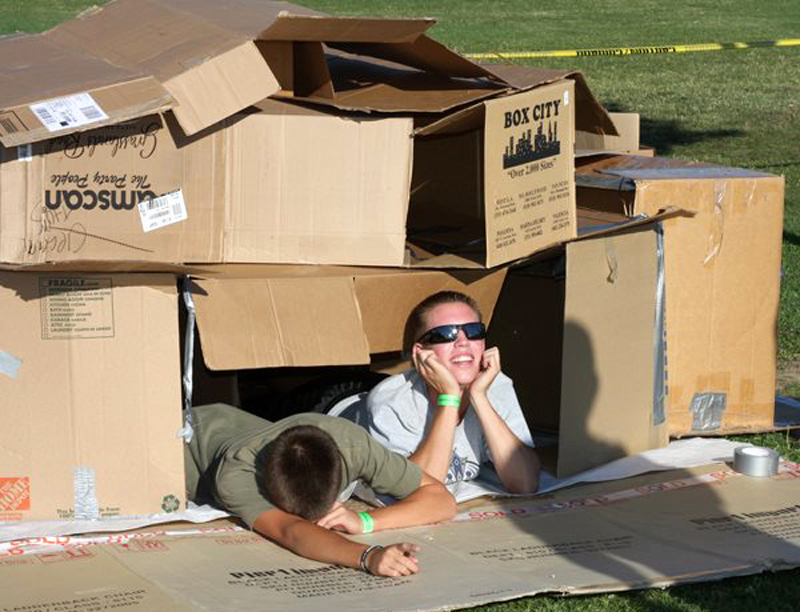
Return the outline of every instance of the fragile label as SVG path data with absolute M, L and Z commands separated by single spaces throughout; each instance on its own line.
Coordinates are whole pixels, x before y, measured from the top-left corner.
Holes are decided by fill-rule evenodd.
M 30 109 L 39 119 L 48 131 L 54 132 L 69 128 L 74 128 L 108 119 L 107 115 L 88 92 L 75 95 L 68 96 L 30 105 Z
M 181 189 L 156 198 L 140 202 L 138 206 L 144 232 L 149 232 L 156 229 L 188 219 L 187 211 Z
M 71 339 L 108 338 L 115 336 L 112 285 L 110 278 L 60 277 L 45 277 L 40 280 L 42 338 L 46 340 Z
M 25 477 L 0 477 L 0 512 L 14 512 L 30 509 L 30 485 L 29 478 Z

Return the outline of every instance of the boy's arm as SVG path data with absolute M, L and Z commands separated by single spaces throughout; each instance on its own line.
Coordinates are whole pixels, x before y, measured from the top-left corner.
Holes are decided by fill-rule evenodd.
M 318 526 L 301 518 L 278 509 L 271 509 L 260 514 L 253 524 L 253 529 L 291 551 L 301 556 L 318 561 L 360 569 L 361 555 L 367 550 L 367 545 L 352 541 L 337 533 Z M 366 566 L 371 574 L 384 576 L 404 576 L 418 572 L 417 546 L 410 543 L 397 543 L 370 552 L 366 559 Z
M 437 480 L 422 471 L 422 479 L 419 487 L 409 495 L 393 504 L 382 508 L 372 509 L 368 512 L 372 518 L 374 531 L 442 522 L 453 517 L 456 511 L 456 503 L 450 492 Z M 322 527 L 354 534 L 363 533 L 363 523 L 359 514 L 340 505 L 336 505 L 328 514 L 316 523 Z

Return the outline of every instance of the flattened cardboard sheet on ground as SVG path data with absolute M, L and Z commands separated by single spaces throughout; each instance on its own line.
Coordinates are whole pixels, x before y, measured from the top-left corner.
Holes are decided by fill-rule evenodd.
M 246 612 L 268 608 L 315 612 L 343 608 L 353 612 L 383 610 L 415 612 L 472 606 L 541 593 L 576 594 L 622 590 L 722 578 L 800 566 L 800 464 L 783 464 L 778 476 L 768 479 L 747 478 L 721 464 L 696 470 L 679 470 L 561 491 L 549 497 L 473 504 L 448 524 L 361 536 L 365 541 L 387 544 L 402 539 L 421 545 L 421 574 L 395 579 L 372 577 L 356 570 L 312 562 L 290 554 L 249 531 L 216 530 L 204 535 L 122 538 L 116 543 L 75 548 L 49 554 L 0 557 L 1 611 L 27 610 L 73 612 L 121 607 L 151 612 L 208 610 Z

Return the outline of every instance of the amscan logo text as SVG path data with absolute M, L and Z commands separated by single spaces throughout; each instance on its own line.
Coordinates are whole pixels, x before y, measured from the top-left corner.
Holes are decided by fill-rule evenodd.
M 158 196 L 154 192 L 147 190 L 131 190 L 127 191 L 107 190 L 49 190 L 45 191 L 45 206 L 51 210 L 58 210 L 62 205 L 73 211 L 81 209 L 92 210 L 96 208 L 100 210 L 131 210 L 140 202 L 154 199 Z

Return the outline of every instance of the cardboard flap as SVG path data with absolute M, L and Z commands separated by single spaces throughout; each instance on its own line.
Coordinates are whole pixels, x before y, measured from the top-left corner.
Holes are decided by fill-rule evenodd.
M 618 136 L 581 131 L 576 131 L 575 150 L 576 158 L 601 153 L 620 153 L 629 154 L 634 153 L 640 149 L 640 117 L 638 113 L 613 113 L 609 114 L 618 132 Z
M 647 230 L 619 236 L 610 236 L 567 244 L 566 298 L 563 346 L 558 478 L 565 477 L 624 456 L 663 445 L 667 440 L 666 423 L 654 424 L 653 404 L 655 379 L 654 325 L 656 318 L 658 270 L 657 234 Z
M 203 354 L 210 370 L 221 370 L 292 366 L 365 364 L 369 362 L 369 351 L 351 276 L 308 279 L 289 278 L 221 279 L 197 279 L 193 281 L 192 291 L 197 311 L 197 322 Z
M 258 39 L 280 41 L 317 41 L 329 43 L 408 43 L 417 39 L 436 22 L 430 18 L 417 19 L 376 19 L 278 14 L 276 21 L 258 35 Z
M 156 80 L 111 64 L 103 60 L 55 43 L 40 35 L 0 38 L 0 55 L 3 59 L 0 69 L 0 141 L 5 146 L 25 144 L 55 136 L 117 123 L 168 108 L 173 102 L 169 94 Z
M 427 36 L 423 35 L 410 42 L 400 43 L 391 40 L 375 41 L 382 43 L 373 45 L 355 44 L 334 44 L 326 39 L 331 47 L 353 54 L 386 60 L 425 71 L 433 72 L 459 78 L 495 78 L 494 74 L 486 68 L 467 59 Z
M 576 130 L 601 134 L 618 135 L 617 129 L 609 115 L 593 94 L 581 73 L 573 70 L 563 70 L 534 68 L 512 64 L 485 64 L 484 66 L 498 78 L 516 89 L 528 89 L 566 78 L 575 81 L 575 112 Z

